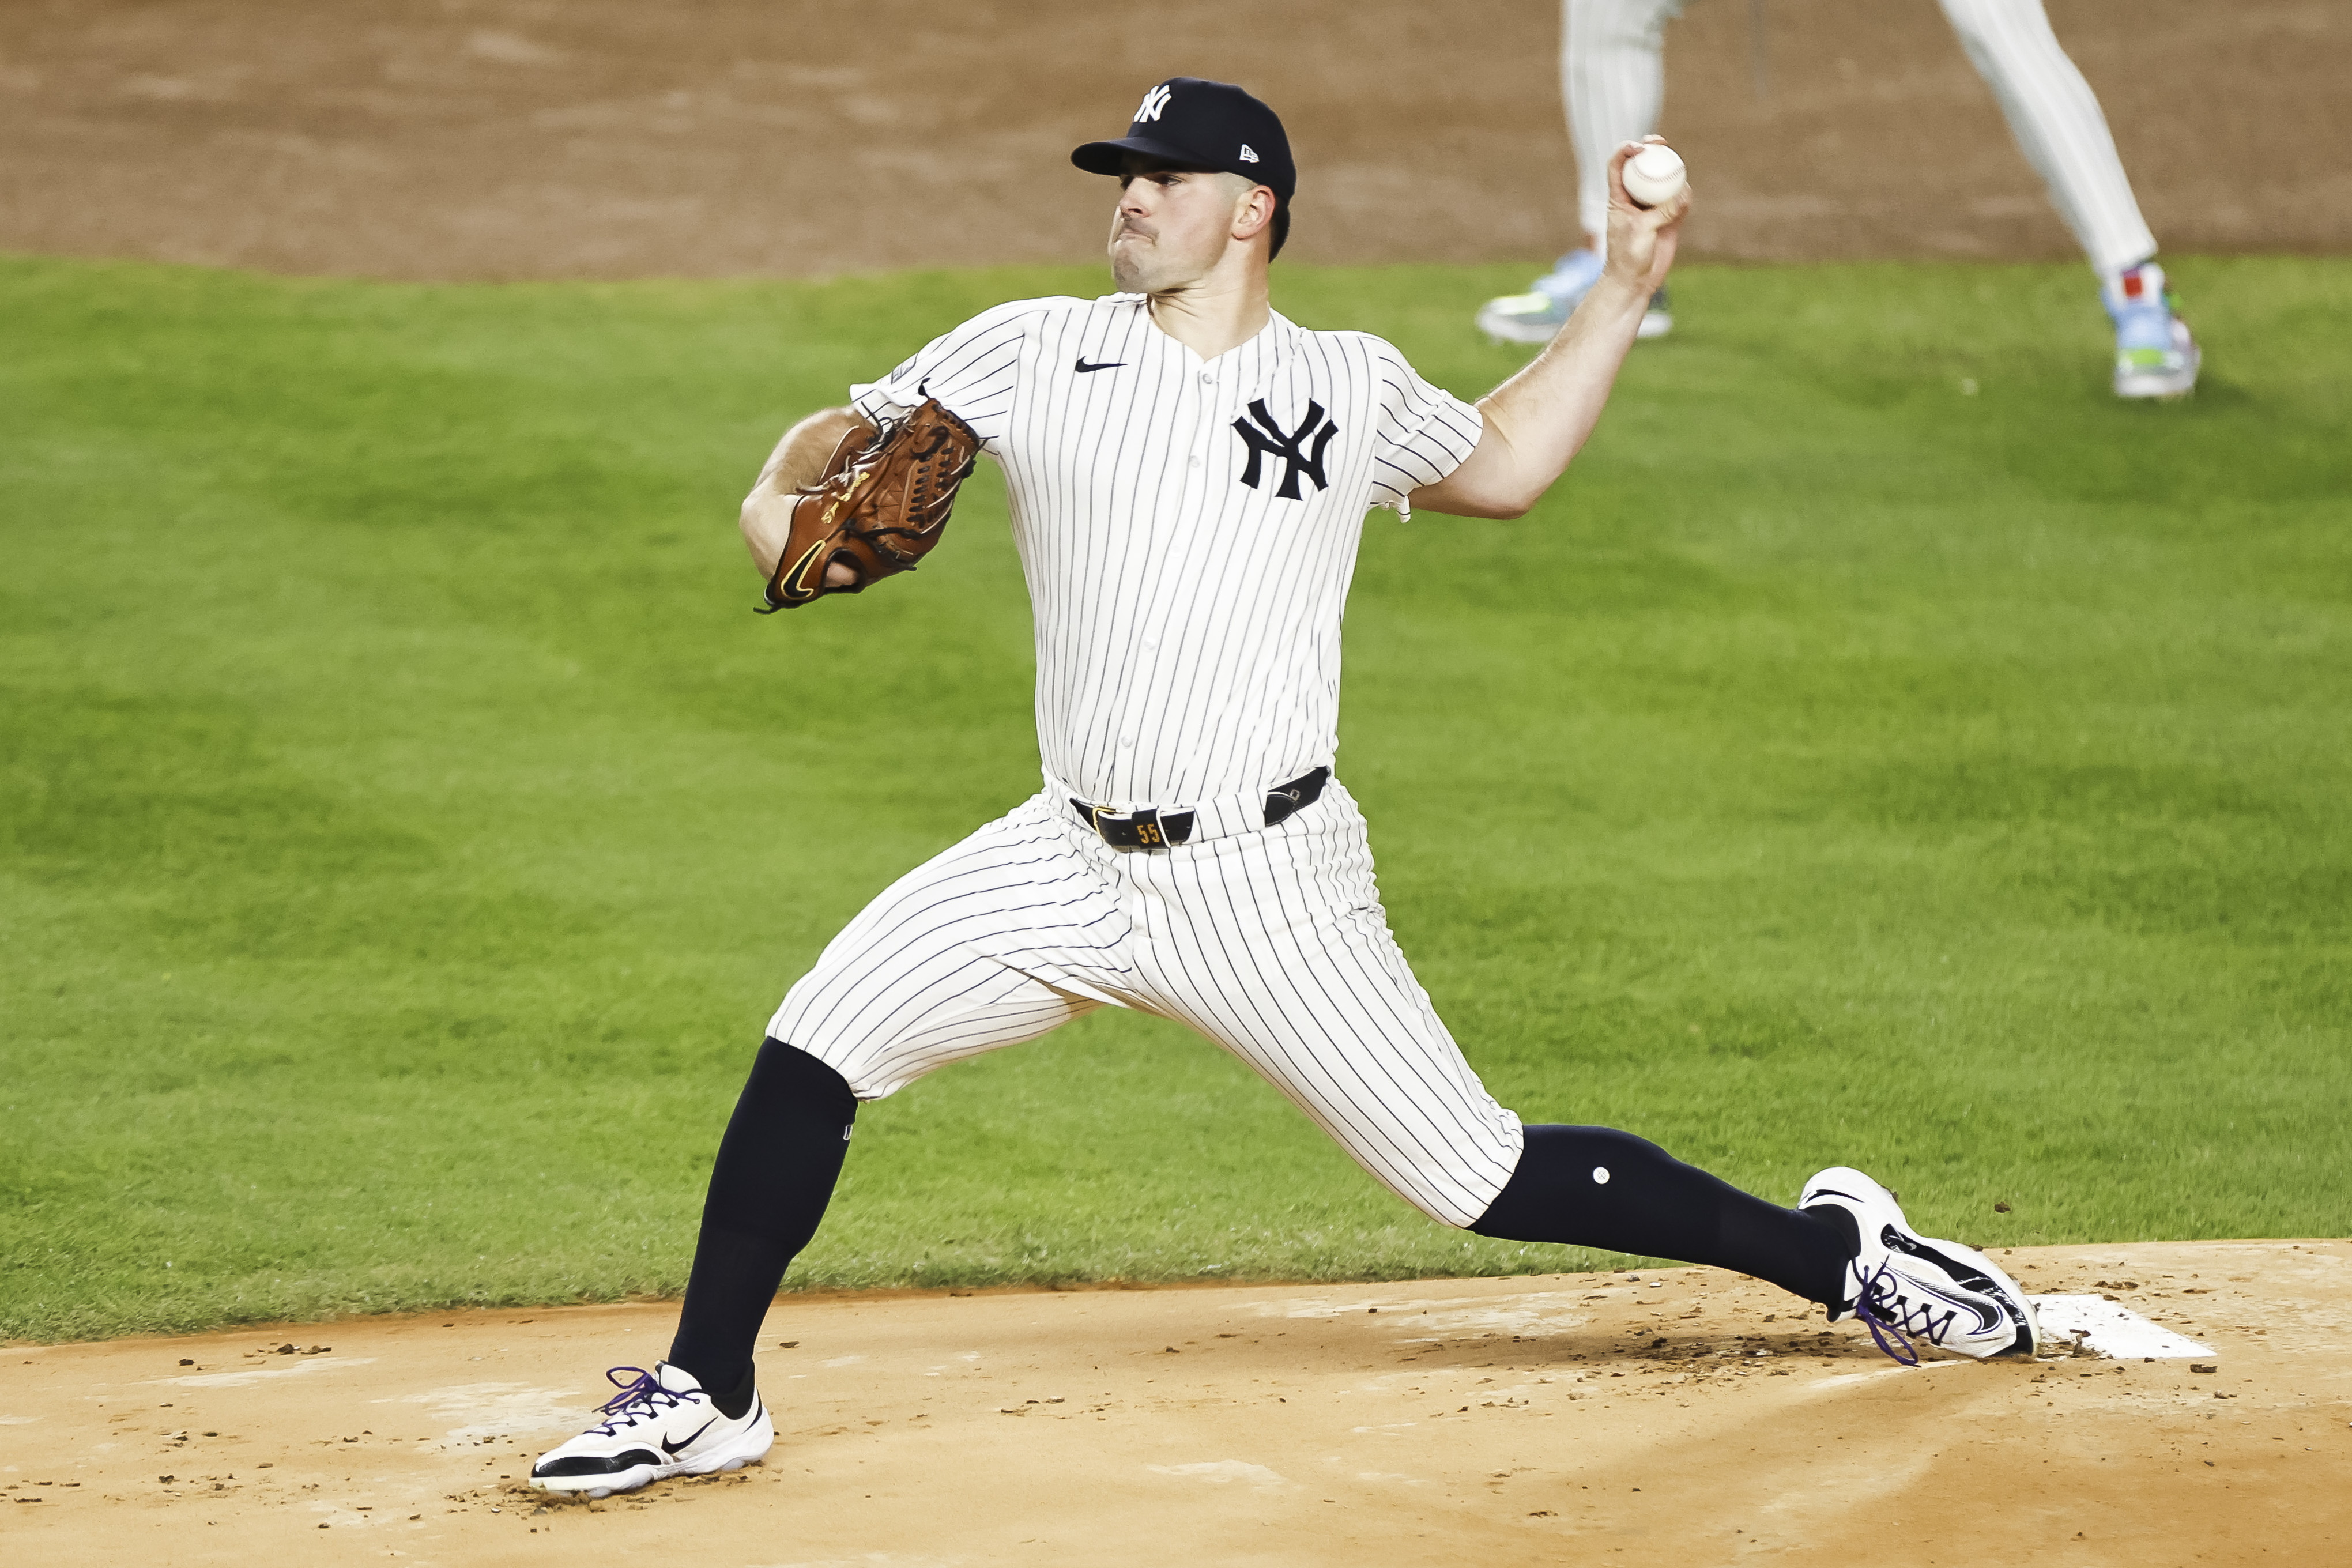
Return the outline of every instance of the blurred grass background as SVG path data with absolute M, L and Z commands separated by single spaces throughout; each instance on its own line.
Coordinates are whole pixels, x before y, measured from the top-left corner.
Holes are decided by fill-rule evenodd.
M 605 1298 L 681 1287 L 709 1160 L 768 1012 L 829 934 L 895 875 L 1034 789 L 1026 604 L 986 464 L 933 564 L 866 597 L 761 619 L 732 513 L 779 428 L 991 302 L 1108 287 L 1095 273 L 1024 270 L 782 282 L 404 287 L 49 259 L 0 260 L 0 1337 L 47 1339 L 448 1304 Z M 1821 1163 L 1856 1162 L 1903 1190 L 1923 1228 L 1981 1244 L 2352 1233 L 2352 1183 L 2339 1148 L 2352 1098 L 2352 830 L 2347 825 L 2352 613 L 2352 261 L 2174 260 L 2211 368 L 2189 404 L 2126 407 L 2106 395 L 2105 321 L 2078 268 L 1860 266 L 1678 273 L 1676 335 L 1637 352 L 1596 442 L 1534 516 L 1511 525 L 1373 515 L 1351 605 L 1341 771 L 1371 816 L 1391 922 L 1476 1068 L 1526 1118 L 1622 1124 L 1782 1202 Z M 1551 1271 L 1595 1258 L 1464 1237 L 1405 1211 L 1240 1067 L 1164 1023 L 1099 1014 L 1045 1041 L 942 1073 L 866 1111 L 833 1215 L 792 1277 L 801 1286 Z M 1520 363 L 1466 327 L 1519 268 L 1283 268 L 1276 304 L 1304 323 L 1382 331 L 1435 380 L 1474 397 Z

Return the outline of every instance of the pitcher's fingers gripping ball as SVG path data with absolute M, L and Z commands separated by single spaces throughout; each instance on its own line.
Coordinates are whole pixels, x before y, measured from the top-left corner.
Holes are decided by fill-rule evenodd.
M 1662 289 L 1678 247 L 1681 225 L 1692 207 L 1693 196 L 1679 156 L 1656 137 L 1622 144 L 1606 165 L 1612 195 L 1607 218 L 1608 270 L 1638 277 L 1654 291 Z M 1643 166 L 1642 159 L 1663 152 L 1670 161 Z
M 1687 184 L 1685 162 L 1672 147 L 1654 137 L 1650 139 L 1623 164 L 1622 180 L 1628 195 L 1640 207 L 1654 208 L 1665 205 L 1682 193 Z

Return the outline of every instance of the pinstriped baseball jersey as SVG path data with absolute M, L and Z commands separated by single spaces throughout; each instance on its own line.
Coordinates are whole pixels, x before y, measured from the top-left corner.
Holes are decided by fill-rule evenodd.
M 1020 301 L 978 316 L 852 396 L 869 418 L 903 413 L 932 395 L 970 423 L 1003 468 L 1037 627 L 1037 717 L 1046 787 L 1028 802 L 908 873 L 870 903 L 788 992 L 768 1031 L 837 1069 L 860 1099 L 880 1098 L 947 1064 L 1034 1037 L 1105 1004 L 1180 1020 L 1247 1061 L 1395 1193 L 1446 1224 L 1473 1224 L 1510 1178 L 1525 1144 L 1519 1120 L 1487 1094 L 1415 980 L 1384 919 L 1362 816 L 1336 778 L 1311 805 L 1265 824 L 1265 792 L 1331 760 L 1336 743 L 1340 619 L 1365 512 L 1445 478 L 1477 446 L 1479 413 L 1418 378 L 1391 344 L 1361 333 L 1306 331 L 1276 315 L 1249 342 L 1207 363 L 1153 324 L 1142 296 Z M 1243 799 L 1213 832 L 1151 850 L 1116 850 L 1071 808 L 1074 795 L 1098 805 L 1178 807 Z
M 1142 295 L 1042 299 L 999 306 L 935 341 L 881 381 L 853 388 L 854 404 L 871 419 L 904 413 L 931 395 L 968 422 L 1003 468 L 1035 620 L 1037 729 L 1047 779 L 1099 805 L 1177 805 L 1269 786 L 1331 761 L 1336 749 L 1342 615 L 1366 510 L 1383 505 L 1405 511 L 1409 492 L 1444 479 L 1475 449 L 1483 427 L 1478 411 L 1420 378 L 1389 342 L 1365 333 L 1306 331 L 1276 314 L 1252 340 L 1208 362 L 1153 323 Z

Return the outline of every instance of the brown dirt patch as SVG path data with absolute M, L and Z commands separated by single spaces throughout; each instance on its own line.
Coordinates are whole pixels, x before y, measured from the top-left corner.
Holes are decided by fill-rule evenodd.
M 654 1361 L 675 1320 L 669 1304 L 474 1313 L 7 1352 L 0 1381 L 0 1496 L 10 1560 L 45 1564 L 386 1560 L 475 1564 L 583 1561 L 642 1550 L 740 1564 L 1039 1563 L 1526 1563 L 1603 1561 L 2087 1564 L 2343 1562 L 2352 1555 L 2352 1243 L 2261 1242 L 2019 1249 L 2002 1256 L 2036 1293 L 2106 1293 L 2218 1350 L 2211 1365 L 2084 1358 L 1904 1370 L 1771 1288 L 1712 1270 L 1370 1285 L 784 1300 L 761 1336 L 761 1372 L 781 1438 L 763 1467 L 603 1502 L 550 1506 L 518 1485 L 535 1452 L 582 1426 L 605 1363 Z
M 1465 260 L 1549 256 L 1572 238 L 1571 180 L 1556 91 L 1557 6 L 1547 0 L 1454 0 L 1444 5 L 1306 0 L 1254 8 L 1195 0 L 1120 10 L 1059 0 L 943 9 L 896 0 L 819 8 L 748 0 L 17 0 L 0 42 L 0 250 L 135 257 L 316 273 L 425 279 L 772 274 L 1096 258 L 1107 187 L 1066 165 L 1069 146 L 1120 126 L 1143 84 L 1175 71 L 1243 79 L 1284 109 L 1307 169 L 1295 254 L 1313 261 Z M 1764 93 L 1757 90 L 1746 5 L 1698 0 L 1671 34 L 1667 129 L 1688 153 L 1704 199 L 1693 232 L 1700 254 L 1770 258 L 2071 256 L 2071 246 L 1933 4 L 1772 0 Z M 2055 24 L 2105 103 L 2155 231 L 2171 250 L 2341 250 L 2352 246 L 2352 8 L 2329 0 L 2050 0 Z

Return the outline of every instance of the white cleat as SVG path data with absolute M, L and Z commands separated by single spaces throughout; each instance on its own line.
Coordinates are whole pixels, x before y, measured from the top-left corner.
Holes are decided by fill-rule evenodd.
M 1489 300 L 1475 317 L 1475 327 L 1493 342 L 1538 345 L 1550 342 L 1602 275 L 1602 258 L 1590 249 L 1578 249 L 1561 257 L 1548 274 L 1534 282 L 1529 292 Z M 1643 340 L 1664 336 L 1673 330 L 1674 320 L 1665 289 L 1654 293 L 1636 334 Z
M 1549 342 L 1561 329 L 1573 309 L 1573 303 L 1558 296 L 1538 290 L 1492 299 L 1480 308 L 1475 324 L 1491 342 L 1538 345 Z
M 2201 353 L 2186 323 L 2172 316 L 2161 323 L 2165 347 L 2123 347 L 2119 337 L 2113 386 L 2118 398 L 2170 400 L 2185 397 L 2194 390 L 2201 366 Z
M 1838 1205 L 1854 1216 L 1861 1241 L 1860 1252 L 1848 1266 L 1846 1300 L 1831 1308 L 1830 1321 L 1850 1315 L 1862 1318 L 1883 1351 L 1904 1364 L 1917 1364 L 1919 1342 L 1948 1354 L 1978 1359 L 2035 1355 L 2039 1342 L 2038 1324 L 2026 1293 L 1984 1254 L 1957 1243 L 1922 1237 L 1908 1226 L 1894 1194 L 1857 1170 L 1832 1166 L 1808 1181 L 1798 1206 Z
M 2178 399 L 2193 392 L 2201 366 L 2201 353 L 2186 323 L 2179 318 L 2179 299 L 2170 289 L 2162 268 L 2152 260 L 2124 271 L 2111 286 L 2102 286 L 2102 300 L 2115 325 L 2116 347 L 2113 385 L 2116 396 L 2126 399 Z
M 606 1419 L 544 1455 L 531 1471 L 529 1484 L 536 1489 L 596 1499 L 633 1490 L 667 1477 L 730 1471 L 761 1460 L 774 1442 L 772 1423 L 756 1392 L 751 1407 L 740 1419 L 725 1416 L 691 1374 L 664 1361 L 651 1373 L 635 1366 L 609 1369 L 607 1376 L 622 1392 L 600 1407 Z

